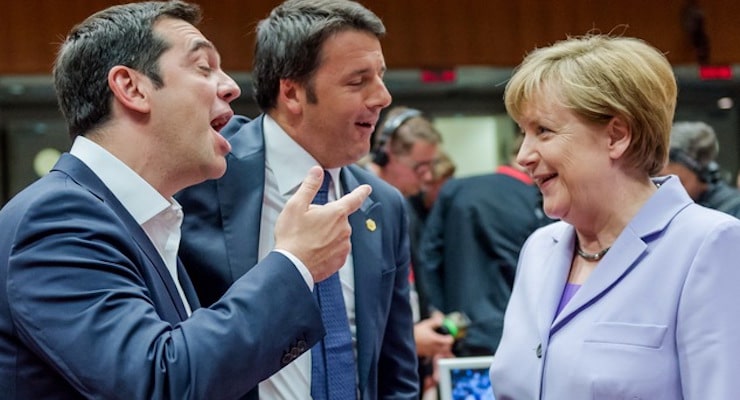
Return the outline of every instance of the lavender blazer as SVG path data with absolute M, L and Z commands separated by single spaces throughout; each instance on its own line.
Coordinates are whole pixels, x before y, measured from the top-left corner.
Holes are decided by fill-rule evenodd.
M 512 296 L 506 312 L 503 337 L 490 370 L 496 400 L 555 399 L 735 399 L 740 391 L 740 225 L 739 219 L 694 204 L 675 176 L 655 178 L 660 187 L 622 232 L 596 269 L 559 315 L 555 314 L 569 272 L 575 241 L 575 229 L 562 221 L 535 231 L 522 250 Z

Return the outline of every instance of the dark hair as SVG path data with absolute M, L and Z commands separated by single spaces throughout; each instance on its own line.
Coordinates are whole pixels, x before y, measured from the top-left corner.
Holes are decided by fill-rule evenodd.
M 381 20 L 373 13 L 357 2 L 346 0 L 288 0 L 272 10 L 268 17 L 259 22 L 256 32 L 256 40 L 252 78 L 253 82 L 254 98 L 263 112 L 275 108 L 281 79 L 290 79 L 305 85 L 307 89 L 308 101 L 316 102 L 315 93 L 311 85 L 311 80 L 320 63 L 320 54 L 323 44 L 330 35 L 341 31 L 353 29 L 370 32 L 380 39 L 385 33 L 385 28 Z
M 719 144 L 714 129 L 709 125 L 704 122 L 698 121 L 677 121 L 672 125 L 670 140 L 670 146 L 671 150 L 678 149 L 703 168 L 716 159 L 719 151 Z
M 113 6 L 92 15 L 71 30 L 59 50 L 53 70 L 55 89 L 60 109 L 67 121 L 70 138 L 86 134 L 92 129 L 108 121 L 110 117 L 112 93 L 107 82 L 108 73 L 115 65 L 123 65 L 144 73 L 159 87 L 163 85 L 158 63 L 160 55 L 171 46 L 163 39 L 154 35 L 153 26 L 157 20 L 163 17 L 170 17 L 183 20 L 194 25 L 200 22 L 201 15 L 199 6 L 179 1 L 145 2 Z

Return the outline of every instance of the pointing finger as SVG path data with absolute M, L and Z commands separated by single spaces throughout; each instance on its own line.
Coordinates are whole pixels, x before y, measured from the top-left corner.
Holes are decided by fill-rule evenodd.
M 299 209 L 308 209 L 319 189 L 322 183 L 324 176 L 322 168 L 318 166 L 312 166 L 309 170 L 307 175 L 299 187 L 296 193 L 288 200 L 288 204 L 295 204 L 301 208 Z
M 348 194 L 344 195 L 343 197 L 332 203 L 334 206 L 339 207 L 345 210 L 345 214 L 348 215 L 359 209 L 362 204 L 372 191 L 372 189 L 369 185 L 363 184 L 365 185 L 361 185 Z

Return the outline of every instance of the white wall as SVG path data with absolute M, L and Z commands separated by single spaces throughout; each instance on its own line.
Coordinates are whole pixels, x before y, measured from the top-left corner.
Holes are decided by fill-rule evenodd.
M 514 126 L 506 114 L 499 115 L 479 116 L 465 116 L 435 117 L 433 123 L 443 136 L 443 147 L 457 165 L 456 176 L 460 177 L 485 173 L 493 172 L 497 166 L 504 162 L 501 157 L 505 152 L 504 150 L 514 135 Z

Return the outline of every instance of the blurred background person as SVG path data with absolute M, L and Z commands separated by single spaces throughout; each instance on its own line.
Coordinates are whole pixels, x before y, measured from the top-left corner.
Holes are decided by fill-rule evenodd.
M 442 139 L 441 135 L 431 122 L 418 110 L 401 106 L 390 108 L 381 120 L 375 133 L 373 146 L 368 158 L 361 162 L 378 176 L 398 189 L 405 198 L 419 194 L 425 186 L 433 181 L 434 175 L 433 168 L 438 155 Z
M 414 213 L 420 220 L 419 227 L 418 237 L 421 238 L 421 231 L 443 185 L 448 181 L 453 178 L 456 170 L 456 165 L 446 152 L 440 149 L 432 169 L 432 180 L 426 183 L 419 193 L 408 198 L 411 206 L 413 207 Z
M 440 326 L 446 324 L 444 315 L 430 306 L 429 301 L 425 298 L 426 318 L 415 325 L 415 332 L 417 336 L 417 351 L 424 355 L 420 357 L 420 371 L 422 387 L 422 395 L 424 399 L 437 399 L 436 389 L 439 378 L 436 367 L 436 360 L 440 358 L 448 358 L 453 356 L 451 350 L 454 339 L 450 336 L 448 331 L 441 330 Z M 448 181 L 453 178 L 456 168 L 454 161 L 444 151 L 440 149 L 433 166 L 432 180 L 423 185 L 422 189 L 419 193 L 408 198 L 409 211 L 411 243 L 413 253 L 418 253 L 419 243 L 425 228 L 426 220 L 442 186 Z M 412 275 L 412 283 L 415 287 L 417 278 Z M 444 339 L 439 337 L 439 333 L 445 333 Z M 416 294 L 416 300 L 418 304 L 418 294 Z
M 734 216 L 740 219 L 740 191 L 730 185 L 722 179 L 720 167 L 716 161 L 719 150 L 719 144 L 714 129 L 709 125 L 700 121 L 683 121 L 674 123 L 671 131 L 669 159 L 661 174 L 665 175 L 672 174 L 677 175 L 690 197 L 698 204 L 721 211 Z
M 417 353 L 420 359 L 419 368 L 422 392 L 437 385 L 433 375 L 434 358 L 452 356 L 451 349 L 454 340 L 450 335 L 438 333 L 443 321 L 443 315 L 430 308 L 426 293 L 426 284 L 418 273 L 418 244 L 423 224 L 422 217 L 408 200 L 413 196 L 420 196 L 427 187 L 435 181 L 434 169 L 439 156 L 442 139 L 441 135 L 429 120 L 417 109 L 399 106 L 390 109 L 378 125 L 371 153 L 361 163 L 380 178 L 398 189 L 405 198 L 408 211 L 412 272 L 409 278 L 414 289 L 411 296 L 412 306 L 415 310 L 414 336 Z
M 508 164 L 499 166 L 494 173 L 451 180 L 441 190 L 426 224 L 421 243 L 421 273 L 426 283 L 430 304 L 444 313 L 463 312 L 471 320 L 466 335 L 455 343 L 454 352 L 457 356 L 489 355 L 494 353 L 501 336 L 505 309 L 511 292 L 520 248 L 533 231 L 551 221 L 545 217 L 541 207 L 541 197 L 532 180 L 514 160 L 522 140 L 519 135 L 510 148 Z
M 439 147 L 437 157 L 433 163 L 431 179 L 423 183 L 418 193 L 407 197 L 407 204 L 409 209 L 411 245 L 413 257 L 416 263 L 418 270 L 420 263 L 418 260 L 419 249 L 427 218 L 442 186 L 453 177 L 456 166 L 450 157 Z M 436 315 L 436 309 L 430 305 L 427 294 L 426 285 L 422 277 L 415 278 L 412 274 L 411 281 L 418 280 L 422 287 L 422 298 L 420 301 L 417 294 L 417 302 L 422 301 L 424 302 L 418 306 L 426 310 L 424 316 L 432 315 L 436 327 L 439 322 L 442 314 Z M 389 179 L 393 180 L 393 176 L 388 176 Z
M 549 217 L 562 219 L 534 232 L 522 248 L 515 283 L 505 317 L 504 333 L 489 372 L 497 400 L 552 399 L 731 399 L 740 392 L 740 312 L 740 267 L 740 220 L 694 203 L 675 175 L 650 179 L 665 166 L 677 94 L 676 78 L 664 54 L 640 39 L 593 34 L 565 40 L 530 52 L 505 87 L 505 108 L 526 135 L 516 161 L 526 168 L 543 194 L 543 209 Z

